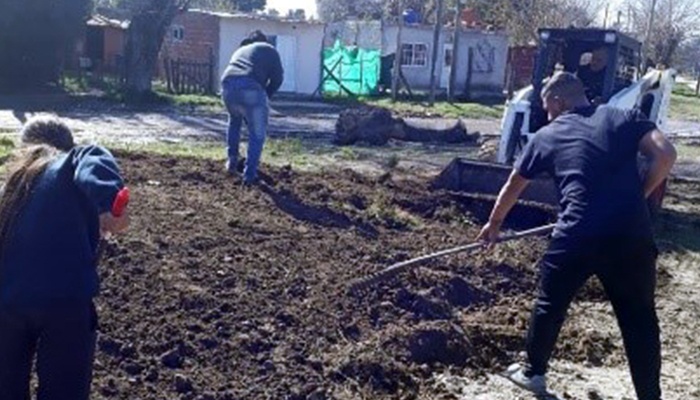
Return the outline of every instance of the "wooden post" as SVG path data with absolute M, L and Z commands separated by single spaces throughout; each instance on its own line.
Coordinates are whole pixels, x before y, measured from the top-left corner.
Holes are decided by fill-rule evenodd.
M 473 48 L 469 46 L 468 57 L 468 61 L 467 74 L 465 86 L 465 96 L 467 99 L 471 99 L 471 82 L 472 78 L 473 60 Z
M 170 68 L 169 64 L 169 60 L 166 58 L 164 58 L 163 62 L 167 88 L 168 93 L 172 93 L 172 86 Z
M 436 19 L 434 29 L 433 44 L 431 64 L 430 86 L 429 101 L 429 105 L 431 106 L 435 103 L 436 87 L 436 68 L 440 35 L 442 30 L 442 18 L 444 2 L 443 0 L 437 0 L 437 6 Z
M 456 0 L 456 14 L 454 24 L 454 34 L 451 65 L 448 87 L 448 101 L 454 101 L 456 85 L 456 75 L 459 46 L 462 29 L 461 30 L 462 23 L 461 19 L 462 9 L 462 0 Z
M 403 0 L 399 0 L 398 11 L 397 13 L 398 17 L 398 28 L 396 42 L 396 48 L 393 66 L 392 71 L 392 101 L 396 101 L 398 98 L 398 92 L 400 87 L 401 67 L 402 41 L 403 17 Z
M 695 92 L 696 96 L 700 96 L 700 69 L 698 70 L 697 79 L 696 77 L 697 81 L 696 83 Z
M 359 96 L 362 94 L 363 88 L 364 87 L 363 82 L 363 58 L 361 52 L 360 55 L 360 63 L 359 82 L 359 88 L 357 93 L 355 93 Z M 358 51 L 359 53 L 359 48 Z
M 214 55 L 213 48 L 210 47 L 209 52 L 209 63 L 207 71 L 208 73 L 208 84 L 206 92 L 208 94 L 214 93 L 214 89 L 215 85 L 214 83 L 215 69 L 215 59 Z

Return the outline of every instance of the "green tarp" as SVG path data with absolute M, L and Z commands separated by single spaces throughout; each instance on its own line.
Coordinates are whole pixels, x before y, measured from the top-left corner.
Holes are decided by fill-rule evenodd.
M 364 95 L 375 94 L 377 91 L 381 63 L 379 50 L 371 50 L 358 48 L 354 46 L 344 46 L 337 40 L 334 47 L 324 49 L 323 56 L 323 61 L 325 68 L 323 72 L 323 77 L 324 81 L 323 88 L 324 93 L 347 94 L 340 86 L 338 82 L 329 75 L 328 70 L 336 78 L 354 95 Z

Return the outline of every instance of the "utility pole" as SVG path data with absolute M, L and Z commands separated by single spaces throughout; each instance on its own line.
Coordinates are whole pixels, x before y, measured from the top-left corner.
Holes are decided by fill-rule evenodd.
M 433 105 L 435 101 L 436 83 L 436 65 L 438 54 L 438 50 L 440 35 L 442 28 L 442 21 L 444 0 L 437 0 L 437 8 L 435 25 L 434 32 L 431 65 L 430 86 L 429 101 L 429 105 Z
M 608 19 L 609 11 L 610 4 L 608 3 L 605 8 L 604 19 L 603 28 L 606 29 L 607 29 L 607 23 Z
M 400 85 L 401 69 L 402 41 L 402 30 L 404 22 L 403 19 L 403 0 L 399 0 L 397 14 L 398 18 L 397 22 L 398 26 L 396 42 L 396 48 L 392 72 L 392 85 L 391 89 L 392 93 L 392 101 L 396 101 L 398 98 L 398 94 Z
M 649 18 L 645 40 L 643 47 L 643 53 L 642 68 L 641 75 L 644 75 L 646 72 L 647 67 L 648 69 L 647 61 L 649 54 L 648 50 L 650 46 L 649 45 L 652 32 L 653 28 L 655 9 L 656 9 L 657 0 L 652 0 L 652 3 Z
M 460 38 L 462 29 L 462 0 L 456 0 L 456 14 L 454 22 L 454 34 L 452 54 L 448 87 L 448 100 L 452 101 L 454 100 L 456 85 L 456 80 L 457 64 Z

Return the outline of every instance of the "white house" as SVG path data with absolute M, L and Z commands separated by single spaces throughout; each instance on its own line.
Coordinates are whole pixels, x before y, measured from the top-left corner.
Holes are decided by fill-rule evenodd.
M 452 56 L 457 54 L 456 84 L 458 93 L 463 92 L 466 84 L 469 58 L 469 51 L 471 47 L 473 56 L 472 65 L 471 92 L 479 94 L 499 94 L 503 91 L 506 71 L 508 48 L 508 38 L 505 32 L 464 29 L 460 31 L 459 49 L 455 52 L 453 41 L 455 28 L 443 28 L 439 36 L 436 72 L 440 88 L 447 88 L 449 80 Z M 425 89 L 430 87 L 430 74 L 434 28 L 427 25 L 409 25 L 402 28 L 402 45 L 401 58 L 403 74 L 411 87 L 417 89 Z M 382 55 L 396 54 L 398 25 L 384 25 L 383 31 Z
M 210 60 L 214 63 L 214 82 L 217 90 L 219 86 L 219 77 L 223 74 L 232 54 L 246 36 L 254 30 L 261 30 L 268 36 L 279 51 L 285 72 L 283 85 L 280 91 L 301 94 L 311 94 L 317 89 L 321 80 L 322 48 L 325 24 L 318 22 L 289 20 L 255 15 L 222 13 L 198 10 L 187 10 L 176 17 L 164 42 L 160 58 L 181 59 L 196 62 L 206 62 Z

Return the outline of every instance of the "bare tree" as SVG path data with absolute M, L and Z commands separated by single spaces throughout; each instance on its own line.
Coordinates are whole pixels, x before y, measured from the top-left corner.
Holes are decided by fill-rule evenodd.
M 131 0 L 127 6 L 133 14 L 128 31 L 125 49 L 126 89 L 127 95 L 132 98 L 137 99 L 151 93 L 152 85 L 152 78 L 157 64 L 158 54 L 168 28 L 179 11 L 186 9 L 191 0 Z
M 484 19 L 488 22 L 505 29 L 510 33 L 513 44 L 529 44 L 537 41 L 537 30 L 541 28 L 560 28 L 573 27 L 584 28 L 594 25 L 597 16 L 602 8 L 602 2 L 598 0 L 496 0 L 488 3 L 482 1 L 477 5 L 484 15 Z
M 644 44 L 646 48 L 645 55 L 652 64 L 662 64 L 668 66 L 673 65 L 678 49 L 687 38 L 689 33 L 695 31 L 700 23 L 700 0 L 656 0 L 653 23 L 647 36 L 648 24 L 651 19 L 654 0 L 627 0 L 627 5 L 629 12 L 629 19 L 630 33 L 639 40 L 643 41 L 648 37 L 648 42 Z
M 207 3 L 213 6 L 216 3 L 225 4 L 221 1 L 206 0 L 120 0 L 119 5 L 129 10 L 132 16 L 125 45 L 126 91 L 127 95 L 135 100 L 151 93 L 152 89 L 152 78 L 156 69 L 159 52 L 168 28 L 178 13 L 186 11 L 195 1 L 201 4 Z M 248 11 L 265 8 L 266 0 L 230 0 L 238 11 Z

